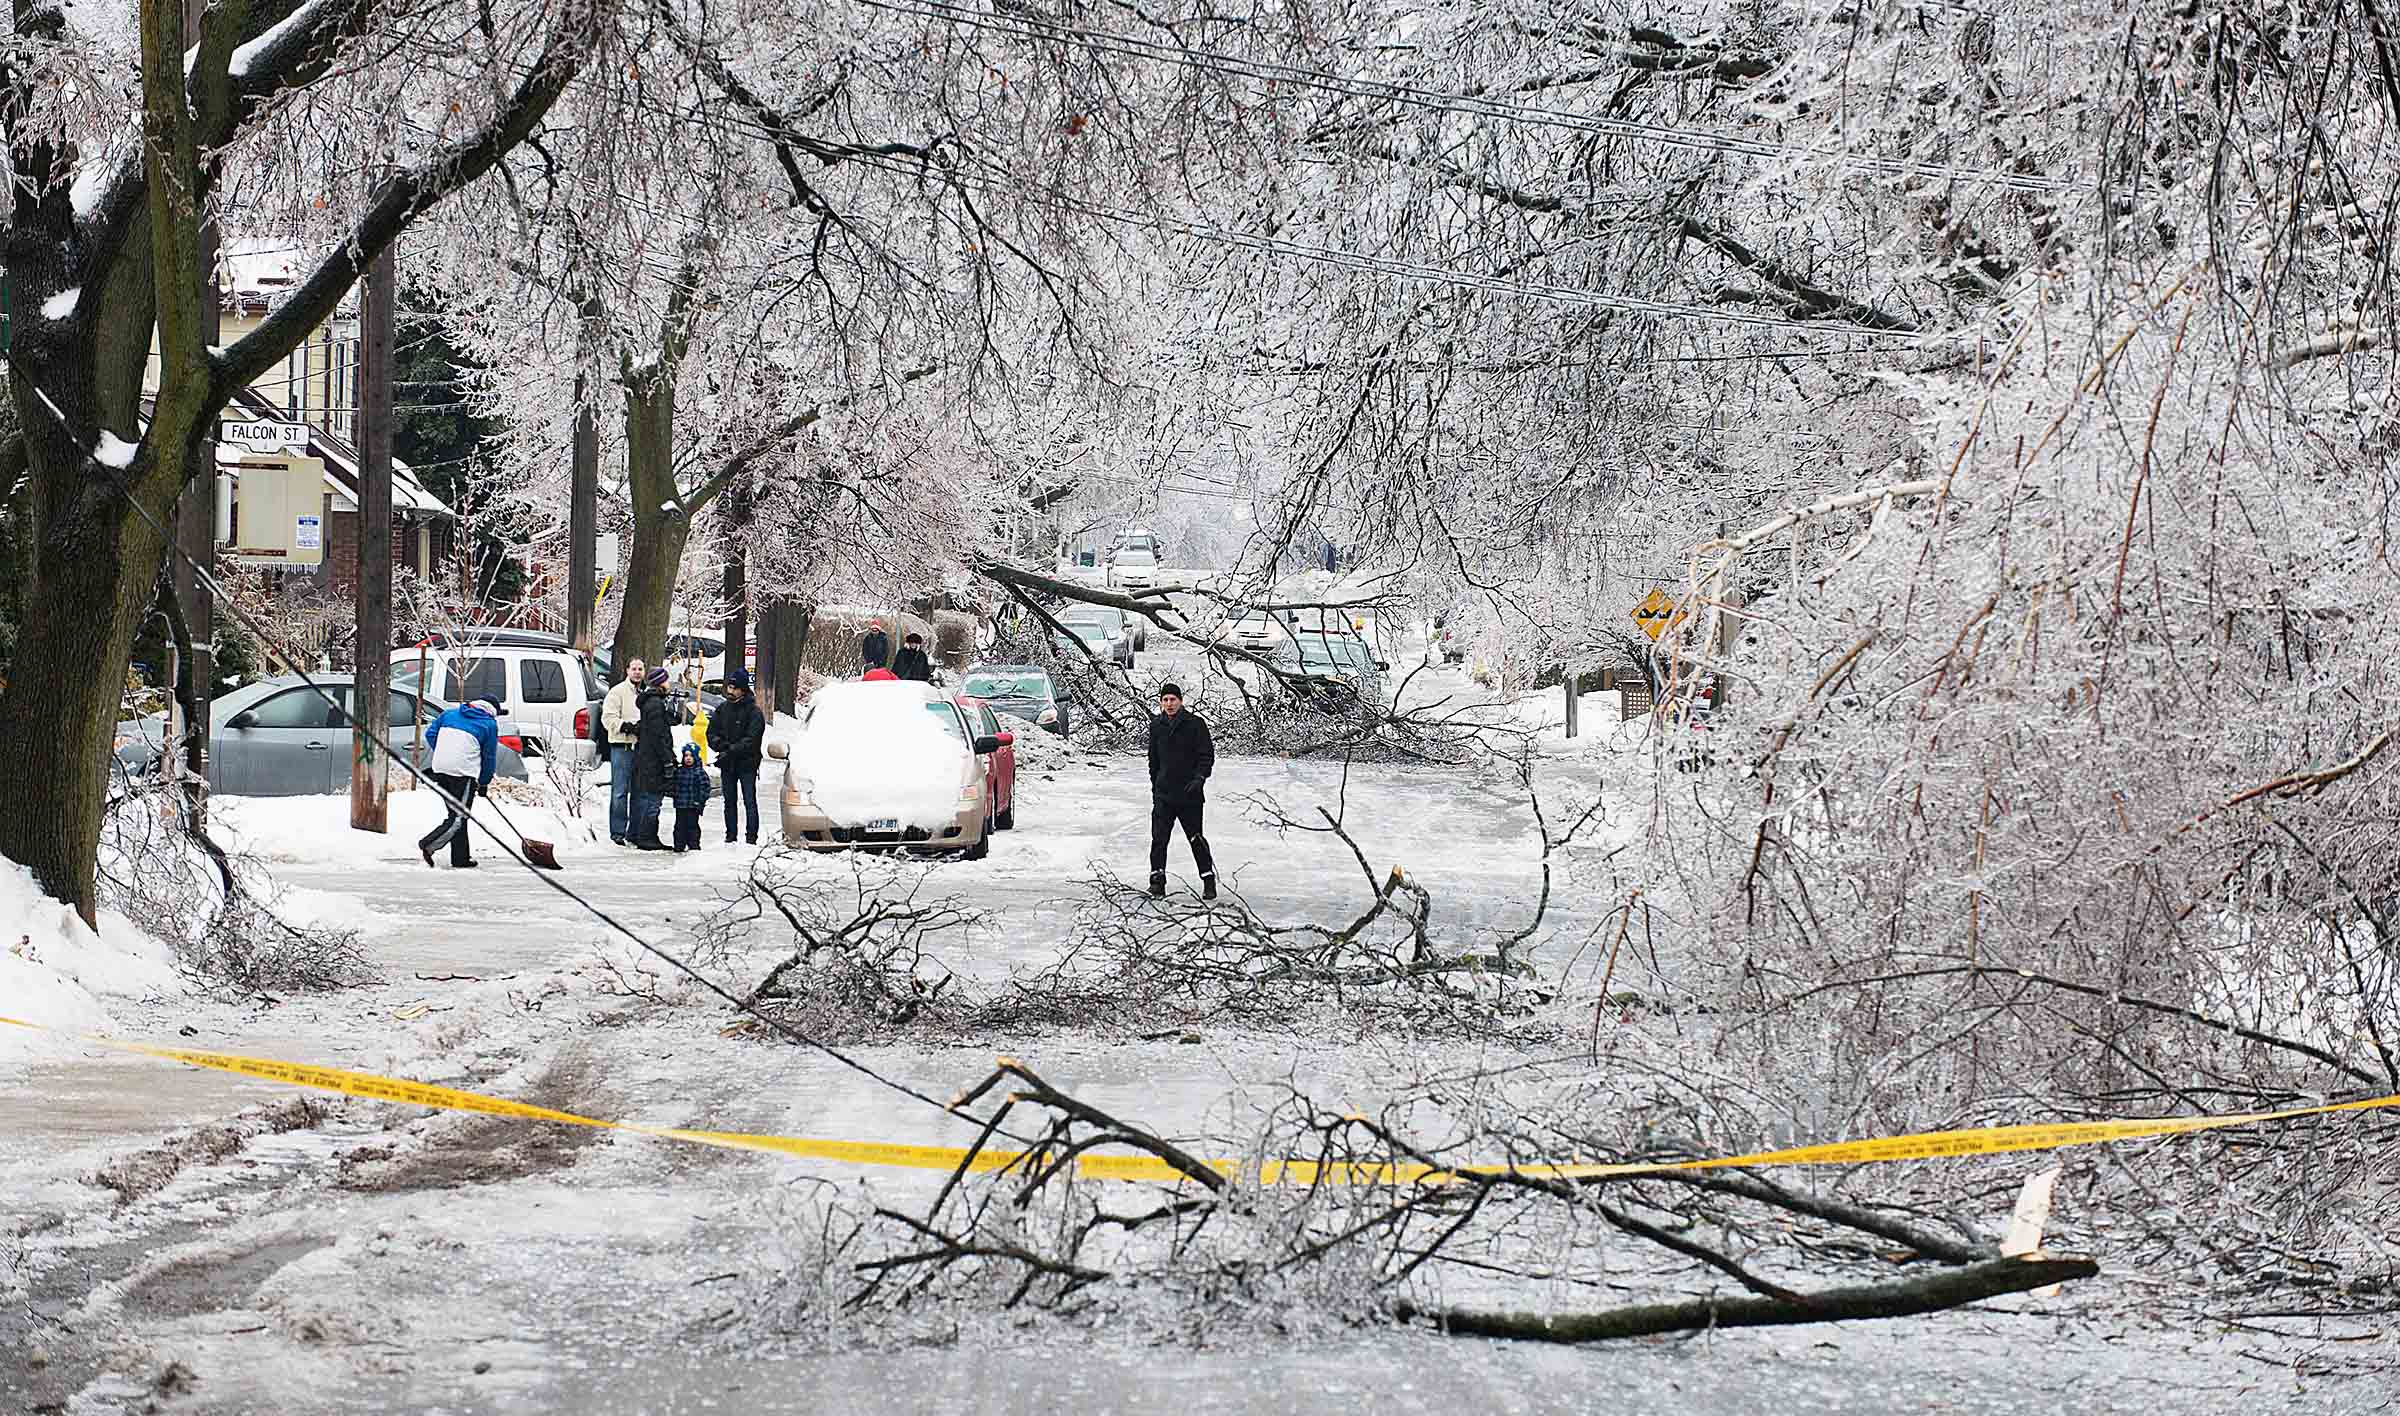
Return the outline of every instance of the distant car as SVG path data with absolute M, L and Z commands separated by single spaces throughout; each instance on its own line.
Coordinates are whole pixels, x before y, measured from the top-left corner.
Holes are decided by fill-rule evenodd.
M 960 690 L 963 696 L 983 700 L 996 710 L 1033 723 L 1063 737 L 1072 733 L 1072 702 L 1061 698 L 1049 673 L 1038 666 L 985 664 L 968 669 Z
M 1270 654 L 1279 646 L 1289 643 L 1291 635 L 1286 626 L 1269 612 L 1262 609 L 1243 609 L 1223 623 L 1219 632 L 1218 641 L 1255 653 Z
M 1375 657 L 1372 648 L 1359 636 L 1345 631 L 1298 630 L 1291 643 L 1276 655 L 1277 664 L 1299 681 L 1284 686 L 1302 701 L 1328 712 L 1344 712 L 1362 703 L 1381 703 L 1383 696 L 1383 674 L 1390 666 Z
M 210 787 L 218 795 L 277 796 L 347 793 L 351 778 L 351 675 L 327 673 L 309 676 L 336 700 L 333 705 L 296 675 L 260 680 L 231 691 L 210 703 Z M 157 771 L 167 727 L 164 713 L 118 724 L 116 758 L 133 775 Z M 397 685 L 389 690 L 387 739 L 396 753 L 406 754 L 417 739 L 420 704 L 412 689 Z M 516 724 L 503 716 L 495 776 L 520 781 L 528 778 Z M 426 729 L 451 704 L 428 697 L 421 706 Z
M 953 700 L 960 709 L 966 723 L 975 733 L 978 756 L 983 760 L 992 808 L 992 829 L 1002 831 L 1013 829 L 1017 774 L 1013 732 L 1004 729 L 990 704 L 981 699 L 962 694 Z M 996 746 L 990 753 L 982 750 L 987 742 Z
M 392 653 L 393 683 L 452 703 L 487 699 L 500 707 L 503 716 L 518 723 L 531 756 L 570 753 L 587 760 L 595 754 L 586 719 L 579 730 L 578 717 L 587 707 L 596 715 L 607 689 L 564 636 L 529 630 L 473 628 L 431 636 L 424 646 L 397 647 Z
M 980 733 L 982 716 L 929 684 L 896 680 L 885 682 L 835 682 L 819 687 L 806 707 L 798 740 L 769 742 L 767 756 L 787 762 L 780 811 L 786 845 L 809 850 L 898 849 L 916 852 L 962 851 L 969 860 L 987 856 L 1000 810 L 1014 810 L 996 789 L 994 756 L 1014 744 L 1013 735 Z
M 1058 619 L 1065 632 L 1052 634 L 1056 647 L 1071 654 L 1085 648 L 1096 658 L 1130 670 L 1134 665 L 1136 646 L 1126 613 L 1114 607 L 1077 604 L 1060 613 Z
M 1160 585 L 1160 566 L 1156 554 L 1147 548 L 1132 546 L 1120 546 L 1111 560 L 1108 573 L 1108 583 L 1121 590 L 1150 589 Z

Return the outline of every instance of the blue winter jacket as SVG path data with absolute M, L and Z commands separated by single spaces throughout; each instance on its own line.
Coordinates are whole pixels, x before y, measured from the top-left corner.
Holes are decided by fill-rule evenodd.
M 471 703 L 446 710 L 435 722 L 430 731 L 431 751 L 430 771 L 452 775 L 468 775 L 470 762 L 467 738 L 472 737 L 479 764 L 478 787 L 488 788 L 496 770 L 499 734 L 496 720 L 488 713 Z

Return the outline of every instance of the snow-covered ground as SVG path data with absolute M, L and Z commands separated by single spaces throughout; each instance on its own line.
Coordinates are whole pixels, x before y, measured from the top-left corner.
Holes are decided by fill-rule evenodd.
M 2294 1383 L 2291 1346 L 2271 1337 L 2059 1320 L 2032 1298 L 1922 1322 L 1574 1350 L 1462 1341 L 1419 1331 L 1186 1340 L 993 1321 L 903 1352 L 779 1340 L 757 1323 L 758 1297 L 796 1257 L 787 1217 L 821 1191 L 904 1205 L 927 1197 L 938 1173 L 878 1171 L 329 1098 L 82 1045 L 54 1034 L 0 1093 L 0 1410 L 256 1412 L 1285 1410 L 1394 1411 L 1998 1412 L 2352 1410 L 2357 1388 Z M 551 887 L 562 883 L 661 948 L 709 959 L 713 977 L 739 991 L 758 979 L 755 956 L 709 954 L 694 932 L 760 859 L 818 882 L 847 882 L 852 861 L 721 845 L 714 802 L 699 855 L 640 855 L 591 841 L 590 819 L 510 806 L 519 828 L 561 841 L 565 871 L 546 881 L 496 859 L 472 874 L 424 868 L 411 843 L 434 819 L 425 793 L 398 793 L 388 837 L 352 833 L 340 798 L 218 802 L 217 821 L 244 849 L 274 862 L 287 919 L 360 930 L 382 980 L 331 993 L 272 998 L 187 994 L 129 924 L 108 920 L 96 940 L 0 876 L 0 905 L 37 926 L 53 1019 L 126 1037 L 384 1072 L 653 1125 L 959 1145 L 973 1128 L 814 1051 L 722 1035 L 729 1014 Z M 1259 802 L 1338 811 L 1377 872 L 1399 864 L 1432 892 L 1446 939 L 1516 928 L 1539 876 L 1540 840 L 1506 774 L 1228 757 L 1212 783 L 1209 831 L 1231 886 L 1268 917 L 1344 919 L 1367 898 L 1360 865 L 1336 838 L 1274 829 Z M 1082 1098 L 1174 1135 L 1229 1135 L 1293 1088 L 1368 1113 L 1415 1076 L 1519 1061 L 1493 1041 L 1309 1035 L 1214 1019 L 1148 1037 L 1096 1016 L 1085 1026 L 829 1041 L 891 1083 L 945 1098 L 1011 1054 Z M 931 940 L 932 961 L 987 993 L 1052 966 L 1094 870 L 1136 876 L 1147 850 L 1147 794 L 1139 762 L 1032 738 L 1021 769 L 1019 823 L 986 861 L 936 864 L 924 888 L 987 913 L 985 923 Z M 1544 792 L 1609 801 L 1596 850 L 1636 827 L 1646 809 L 1639 737 L 1610 734 L 1544 757 Z M 1608 907 L 1565 889 L 1536 958 L 1561 968 Z M 0 950 L 0 1013 L 13 1013 L 30 972 Z M 1189 858 L 1179 838 L 1170 863 L 1188 891 Z

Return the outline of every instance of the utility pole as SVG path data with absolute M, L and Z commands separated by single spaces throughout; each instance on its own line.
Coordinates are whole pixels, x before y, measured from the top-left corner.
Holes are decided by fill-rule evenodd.
M 728 489 L 725 499 L 726 550 L 721 593 L 728 609 L 721 627 L 726 675 L 746 666 L 749 637 L 747 567 L 747 539 L 751 515 L 751 490 L 746 474 L 743 482 Z
M 596 413 L 588 399 L 587 375 L 579 373 L 576 386 L 577 409 L 572 438 L 569 572 L 567 590 L 568 636 L 576 652 L 588 660 L 594 651 L 597 578 L 598 431 Z
M 177 666 L 192 686 L 182 749 L 190 819 L 194 829 L 205 831 L 211 731 L 210 705 L 213 689 L 213 596 L 202 575 L 213 574 L 216 561 L 217 484 L 216 441 L 212 436 L 197 446 L 198 475 L 188 476 L 180 497 L 175 537 L 181 554 L 174 582 L 192 649 L 191 661 Z M 200 295 L 203 338 L 208 346 L 219 343 L 221 332 L 221 296 L 216 279 L 218 224 L 204 213 L 199 235 L 199 265 L 206 274 Z M 184 0 L 184 40 L 187 50 L 200 43 L 204 0 Z M 210 172 L 213 201 L 214 179 L 221 170 L 212 162 Z
M 374 736 L 382 734 L 389 719 L 392 569 L 391 543 L 393 358 L 396 288 L 395 255 L 389 246 L 369 265 L 362 301 L 360 391 L 358 426 L 359 494 L 355 644 L 352 707 L 351 823 L 354 829 L 386 833 L 388 763 Z

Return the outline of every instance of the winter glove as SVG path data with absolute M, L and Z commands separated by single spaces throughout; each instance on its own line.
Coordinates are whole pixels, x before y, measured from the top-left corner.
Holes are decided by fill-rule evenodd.
M 1193 777 L 1184 789 L 1184 794 L 1188 797 L 1196 797 L 1202 795 L 1206 781 L 1206 777 Z

